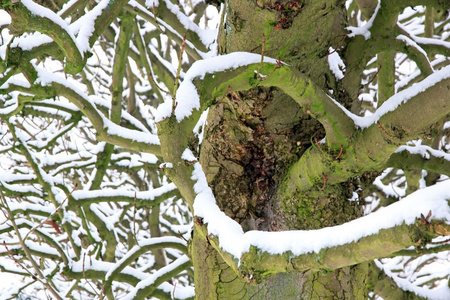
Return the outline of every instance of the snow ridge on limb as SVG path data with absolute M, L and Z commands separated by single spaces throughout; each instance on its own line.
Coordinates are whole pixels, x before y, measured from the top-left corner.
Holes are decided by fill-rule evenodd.
M 177 30 L 163 20 L 156 16 L 139 3 L 133 0 L 129 2 L 125 8 L 128 12 L 139 15 L 147 21 L 160 28 L 169 37 L 173 39 L 177 43 L 181 44 L 183 37 Z M 201 41 L 199 46 L 198 43 L 195 44 L 189 40 L 186 40 L 186 52 L 190 55 L 195 59 L 198 60 L 209 57 L 215 55 L 212 51 L 205 53 L 198 49 L 198 47 L 206 47 Z M 197 33 L 189 31 L 196 35 Z M 186 30 L 183 26 L 183 31 Z M 169 13 L 167 10 L 165 13 Z
M 122 299 L 126 300 L 139 299 L 151 294 L 160 284 L 168 280 L 177 274 L 191 266 L 192 264 L 188 256 L 184 255 L 175 260 L 175 261 L 160 269 L 155 272 L 150 276 L 143 280 L 138 283 L 134 289 L 132 289 L 130 293 Z
M 61 60 L 61 53 L 67 60 L 66 72 L 71 73 L 78 73 L 83 67 L 88 55 L 86 55 L 97 40 L 100 35 L 111 23 L 117 16 L 122 11 L 123 7 L 129 0 L 120 0 L 114 1 L 102 0 L 91 10 L 77 20 L 68 25 L 69 29 L 67 29 L 67 23 L 57 14 L 44 12 L 46 8 L 35 3 L 30 0 L 26 0 L 27 5 L 31 5 L 33 11 L 44 15 L 50 19 L 42 18 L 48 22 L 33 22 L 32 26 L 39 26 L 35 28 L 38 32 L 42 26 L 51 27 L 44 33 L 49 35 L 18 37 L 12 44 L 11 50 L 17 49 L 21 51 L 20 55 L 10 55 L 10 57 L 14 56 L 14 61 L 8 61 L 12 65 L 21 65 L 39 55 L 53 56 Z M 12 6 L 11 15 L 18 13 L 23 15 L 20 9 L 26 7 L 21 3 L 17 3 Z M 72 38 L 64 39 L 63 32 L 70 36 L 76 36 L 75 40 Z M 20 31 L 23 31 L 24 22 L 17 24 Z M 54 41 L 59 47 L 51 47 Z M 82 62 L 77 64 L 74 62 Z M 23 18 L 27 16 L 20 16 Z
M 21 28 L 25 31 L 30 29 L 39 31 L 50 36 L 58 45 L 63 52 L 66 58 L 66 73 L 75 74 L 82 70 L 84 66 L 84 54 L 69 26 L 62 18 L 52 11 L 29 0 L 22 0 L 20 4 L 14 9 L 15 17 L 13 17 L 13 23 L 17 22 L 21 22 L 30 28 L 25 27 Z M 23 12 L 22 6 L 28 12 Z
M 394 111 L 401 105 L 406 103 L 425 91 L 443 81 L 450 79 L 450 66 L 447 66 L 426 77 L 425 79 L 411 87 L 395 94 L 387 100 L 377 109 L 375 113 L 369 116 L 363 116 L 365 117 L 358 116 L 352 113 L 335 100 L 330 97 L 334 103 L 342 109 L 347 116 L 351 118 L 356 126 L 362 129 L 367 128 L 378 122 L 381 118 L 389 113 Z
M 57 75 L 36 67 L 38 78 L 34 84 L 33 88 L 40 90 L 43 86 L 53 88 L 55 92 L 64 97 L 77 106 L 91 122 L 98 133 L 100 138 L 107 142 L 129 149 L 160 155 L 160 144 L 158 136 L 147 132 L 143 132 L 126 128 L 114 123 L 105 116 L 97 109 L 94 101 L 93 101 L 80 90 L 67 80 Z
M 105 262 L 89 256 L 83 263 L 83 260 L 77 261 L 73 261 L 63 269 L 63 274 L 66 274 L 72 278 L 77 279 L 83 279 L 87 275 L 93 278 L 100 279 L 104 278 L 109 271 L 116 266 L 117 263 Z M 116 281 L 136 285 L 140 282 L 149 278 L 149 274 L 129 266 L 125 266 L 116 277 Z M 161 276 L 153 275 L 150 277 L 155 280 L 154 290 L 155 289 L 162 291 L 170 296 L 173 291 L 173 286 L 164 282 L 160 282 L 161 278 L 165 277 L 164 275 L 174 276 L 179 273 L 178 269 L 187 268 L 190 262 L 189 261 L 178 265 L 179 268 L 171 269 L 175 272 L 170 272 L 170 270 L 165 269 L 166 273 L 162 271 L 158 274 Z M 188 298 L 194 296 L 194 289 L 191 287 L 184 287 L 180 285 L 175 290 L 176 297 L 182 299 Z M 172 268 L 178 266 L 172 262 Z M 185 259 L 185 255 L 179 257 Z
M 216 97 L 222 96 L 229 92 L 239 90 L 247 90 L 258 86 L 271 87 L 278 87 L 291 97 L 306 111 L 310 111 L 312 117 L 316 118 L 324 126 L 327 133 L 327 141 L 332 144 L 346 145 L 348 137 L 352 135 L 355 129 L 350 119 L 328 96 L 315 86 L 313 82 L 279 60 L 264 57 L 261 70 L 262 78 L 255 78 L 255 70 L 259 67 L 261 60 L 261 55 L 244 52 L 236 52 L 229 54 L 202 60 L 195 62 L 186 73 L 184 80 L 180 85 L 176 93 L 175 117 L 179 123 L 191 116 L 194 110 L 205 110 Z M 159 105 L 155 118 L 158 123 L 172 115 L 172 99 L 167 99 L 164 103 Z
M 351 32 L 348 35 L 348 37 L 355 37 L 356 35 L 360 35 L 364 36 L 365 40 L 366 40 L 370 39 L 371 35 L 371 34 L 370 30 L 377 15 L 381 5 L 381 0 L 378 0 L 378 3 L 373 14 L 368 22 L 364 26 L 360 27 L 356 27 L 350 26 L 346 28 Z
M 377 267 L 384 271 L 385 274 L 394 280 L 396 284 L 404 290 L 407 291 L 413 292 L 417 295 L 424 298 L 429 299 L 442 300 L 446 300 L 450 298 L 450 287 L 446 286 L 446 285 L 438 288 L 432 289 L 428 289 L 419 287 L 413 284 L 407 279 L 401 278 L 392 273 L 389 269 L 385 268 L 379 260 L 374 260 Z
M 173 13 L 186 30 L 191 31 L 198 35 L 198 37 L 205 47 L 210 47 L 214 42 L 217 35 L 217 30 L 202 29 L 190 19 L 182 12 L 181 12 L 179 7 L 175 5 L 171 2 L 167 0 L 161 0 L 167 7 L 171 13 Z M 167 13 L 169 12 L 164 12 Z
M 191 115 L 194 109 L 198 110 L 201 106 L 200 99 L 197 89 L 194 83 L 195 80 L 202 80 L 206 75 L 236 69 L 243 66 L 259 63 L 261 59 L 261 55 L 244 52 L 235 52 L 230 54 L 218 56 L 202 60 L 196 61 L 189 69 L 186 73 L 183 81 L 178 88 L 176 95 L 176 99 L 177 105 L 175 111 L 175 115 L 178 122 L 179 122 Z M 166 101 L 158 107 L 158 112 L 155 119 L 158 122 L 171 116 L 172 99 L 166 99 Z M 276 64 L 277 60 L 265 57 L 264 62 L 272 64 Z
M 152 238 L 140 243 L 140 246 L 136 245 L 123 257 L 106 273 L 105 278 L 105 294 L 108 295 L 111 293 L 111 285 L 113 280 L 119 275 L 121 271 L 129 265 L 132 261 L 136 259 L 142 254 L 146 252 L 151 251 L 158 248 L 173 248 L 181 251 L 185 254 L 187 254 L 187 244 L 182 239 L 173 237 L 160 237 L 158 238 Z M 154 283 L 156 278 L 153 278 L 152 283 Z M 156 273 L 151 276 L 157 277 Z M 167 272 L 175 268 L 170 268 L 170 270 L 166 270 Z M 161 271 L 161 275 L 165 274 Z M 133 291 L 129 294 L 133 295 Z
M 450 154 L 443 151 L 434 149 L 428 146 L 423 145 L 407 146 L 404 145 L 399 147 L 391 156 L 388 163 L 389 166 L 394 166 L 401 169 L 406 170 L 410 169 L 412 165 L 417 169 L 421 169 L 434 172 L 440 174 L 444 174 L 450 177 Z
M 212 191 L 207 185 L 206 178 L 199 163 L 195 163 L 192 177 L 196 182 L 194 187 L 197 194 L 193 207 L 195 216 L 202 219 L 202 223 L 198 223 L 197 226 L 206 226 L 206 238 L 212 243 L 216 243 L 215 248 L 223 250 L 234 257 L 227 262 L 234 264 L 234 268 L 238 269 L 241 264 L 249 269 L 264 271 L 264 263 L 278 260 L 283 267 L 278 268 L 278 272 L 285 272 L 288 265 L 292 270 L 304 271 L 313 267 L 328 269 L 333 269 L 389 255 L 406 247 L 416 242 L 419 235 L 415 222 L 424 214 L 431 212 L 431 225 L 427 228 L 421 229 L 432 235 L 439 235 L 439 226 L 448 226 L 441 222 L 450 222 L 450 209 L 448 203 L 450 199 L 450 181 L 444 181 L 433 186 L 422 189 L 389 206 L 363 217 L 341 225 L 317 230 L 305 231 L 296 230 L 292 231 L 276 232 L 250 231 L 244 233 L 240 225 L 222 212 L 216 204 Z M 373 236 L 384 241 L 384 251 L 363 251 L 367 245 L 373 245 Z M 247 253 L 256 251 L 260 259 L 255 266 L 256 261 L 246 261 Z M 349 257 L 338 257 L 344 248 L 353 255 Z M 396 241 L 389 243 L 393 236 L 403 236 L 406 241 Z
M 95 190 L 87 191 L 77 190 L 72 193 L 72 198 L 81 205 L 87 205 L 93 203 L 108 202 L 113 200 L 116 201 L 120 201 L 132 203 L 136 200 L 136 207 L 157 205 L 172 194 L 178 194 L 176 186 L 172 183 L 147 191 L 141 191 L 137 192 L 118 190 Z

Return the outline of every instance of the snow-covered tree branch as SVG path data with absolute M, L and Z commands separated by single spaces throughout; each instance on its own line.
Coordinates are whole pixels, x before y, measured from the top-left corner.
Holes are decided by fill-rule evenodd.
M 0 287 L 1 299 L 24 299 L 31 294 L 39 299 L 346 299 L 414 298 L 449 299 L 450 174 L 450 31 L 449 3 L 439 0 L 410 1 L 360 0 L 207 1 L 129 0 L 0 0 L 0 271 L 16 282 Z

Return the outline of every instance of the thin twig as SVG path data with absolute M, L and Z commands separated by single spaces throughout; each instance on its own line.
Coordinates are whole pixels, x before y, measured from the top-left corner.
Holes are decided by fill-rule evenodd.
M 178 231 L 179 236 L 186 242 L 187 242 L 189 241 L 185 238 L 184 237 L 181 233 L 182 232 Z
M 33 280 L 37 280 L 42 283 L 45 284 L 44 282 L 43 282 L 26 268 L 23 264 L 16 260 L 14 256 L 10 250 L 9 250 L 5 241 L 3 241 L 3 244 L 10 257 L 12 258 L 14 262 L 20 266 L 23 270 L 31 276 Z
M 155 86 L 159 91 L 165 93 L 166 95 L 170 95 L 170 92 L 165 90 L 159 86 L 155 80 L 153 75 L 153 71 L 152 67 L 149 62 L 150 61 L 149 55 L 147 51 L 141 36 L 139 30 L 137 23 L 135 22 L 133 25 L 135 33 L 137 47 L 141 54 L 141 59 L 145 69 L 147 70 L 147 74 L 150 80 Z
M 50 219 L 54 217 L 62 207 L 67 199 L 68 199 L 75 190 L 77 188 L 77 184 L 75 184 L 75 185 L 71 192 L 67 196 L 55 210 L 54 212 L 53 212 L 46 218 L 37 225 L 30 229 L 30 231 L 24 236 L 23 240 L 26 240 L 31 233 L 44 224 Z
M 340 151 L 338 155 L 335 159 L 336 160 L 340 158 L 343 153 L 343 147 L 341 144 L 340 149 Z
M 36 140 L 36 136 L 42 132 L 44 132 L 52 123 L 53 122 L 48 122 L 48 124 L 38 132 L 33 135 L 31 135 L 29 139 L 25 142 L 27 142 L 31 140 Z M 59 112 L 59 109 L 55 112 L 56 116 Z M 34 122 L 33 123 L 36 125 Z
M 39 266 L 33 258 L 30 251 L 28 247 L 25 243 L 25 240 L 21 237 L 19 228 L 16 223 L 14 219 L 14 215 L 13 215 L 7 202 L 3 195 L 3 191 L 0 185 L 0 198 L 12 224 L 19 240 L 20 245 L 22 248 L 36 273 L 41 280 L 40 281 L 50 292 L 56 299 L 61 300 L 63 299 L 53 287 L 45 278 L 39 267 Z
M 178 281 L 175 281 L 174 284 L 174 286 L 172 294 L 172 300 L 175 300 L 175 292 L 176 286 Z
M 327 180 L 327 176 L 324 174 L 322 174 L 323 184 L 323 185 L 320 189 L 321 191 L 325 189 Z
M 88 280 L 86 276 L 85 269 L 85 259 L 86 253 L 83 254 L 82 270 L 83 276 L 85 280 L 95 293 L 99 298 L 101 297 L 93 286 Z
M 321 152 L 324 152 L 319 143 L 316 137 L 314 137 L 314 140 L 316 145 Z
M 392 138 L 394 137 L 390 135 L 382 126 L 378 120 L 377 124 L 378 126 L 382 131 L 382 132 L 391 138 Z
M 367 84 L 368 85 L 369 84 L 375 79 L 382 68 L 382 65 L 380 65 L 380 66 L 375 74 L 372 78 Z
M 257 46 L 249 51 L 249 52 L 253 53 L 254 51 L 261 47 L 261 45 L 259 45 Z
M 136 199 L 137 195 L 135 191 L 134 201 L 134 205 L 133 222 L 133 236 L 136 243 L 137 245 L 138 243 L 137 244 L 136 228 Z
M 431 242 L 431 244 L 436 245 L 449 243 L 450 241 L 450 239 L 446 239 L 446 240 L 438 242 Z
M 334 53 L 340 48 L 341 44 L 341 42 L 345 40 L 346 39 L 348 35 L 346 33 L 341 40 L 337 43 L 337 47 L 332 51 L 330 52 L 328 49 L 326 56 L 330 55 Z
M 180 55 L 179 59 L 179 63 L 175 80 L 174 84 L 174 88 L 172 96 L 173 102 L 172 110 L 172 114 L 174 114 L 175 109 L 177 105 L 177 104 L 175 101 L 176 94 L 178 87 L 178 83 L 181 70 L 182 60 L 184 50 L 186 41 L 186 35 L 184 35 L 183 40 L 181 47 Z
M 6 135 L 7 134 L 9 133 L 9 130 L 6 130 L 6 131 L 2 136 L 0 139 L 0 141 L 1 143 L 3 139 Z

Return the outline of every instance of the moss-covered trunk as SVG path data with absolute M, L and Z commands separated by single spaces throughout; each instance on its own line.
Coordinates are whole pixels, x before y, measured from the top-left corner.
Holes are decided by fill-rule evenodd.
M 275 88 L 258 88 L 245 92 L 231 92 L 216 101 L 209 111 L 208 123 L 201 151 L 200 161 L 220 208 L 228 215 L 240 223 L 245 230 L 259 230 L 276 231 L 294 229 L 314 229 L 344 223 L 361 215 L 361 210 L 357 202 L 348 201 L 354 190 L 361 186 L 360 182 L 355 183 L 351 178 L 345 183 L 328 186 L 324 183 L 310 190 L 301 191 L 297 190 L 288 195 L 284 187 L 284 180 L 292 163 L 300 158 L 309 147 L 321 147 L 315 142 L 321 140 L 325 134 L 322 125 L 305 111 L 291 98 Z M 244 51 L 261 53 L 264 34 L 264 55 L 279 58 L 297 69 L 326 91 L 331 88 L 338 90 L 335 80 L 328 67 L 327 55 L 330 47 L 337 48 L 345 36 L 345 10 L 343 1 L 304 1 L 300 0 L 272 1 L 230 0 L 226 6 L 226 14 L 219 38 L 220 52 L 225 53 Z M 200 299 L 361 299 L 367 296 L 369 277 L 368 264 L 331 270 L 270 274 L 259 274 L 257 278 L 249 274 L 238 274 L 226 264 L 210 244 L 195 233 L 192 248 L 195 276 L 196 295 Z M 343 92 L 335 96 L 342 99 L 346 98 Z

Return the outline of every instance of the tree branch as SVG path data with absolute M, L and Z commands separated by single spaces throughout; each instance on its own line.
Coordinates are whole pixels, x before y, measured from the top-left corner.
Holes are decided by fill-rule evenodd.
M 110 294 L 112 281 L 122 272 L 122 270 L 141 255 L 147 252 L 162 248 L 171 248 L 179 250 L 186 254 L 188 253 L 186 243 L 182 240 L 178 238 L 168 237 L 163 237 L 159 238 L 153 238 L 146 241 L 140 245 L 134 246 L 121 260 L 117 262 L 115 266 L 108 271 L 105 276 L 105 294 Z M 170 277 L 162 281 L 163 282 L 170 278 Z
M 197 232 L 215 248 L 229 265 L 233 268 L 238 275 L 244 278 L 250 275 L 257 282 L 261 282 L 271 275 L 283 272 L 314 272 L 322 270 L 332 270 L 361 263 L 379 258 L 391 256 L 392 254 L 412 245 L 416 245 L 440 234 L 435 230 L 435 226 L 422 226 L 418 220 L 416 224 L 408 225 L 404 224 L 381 230 L 375 234 L 364 237 L 352 243 L 327 248 L 323 248 L 318 252 L 311 252 L 299 255 L 296 255 L 290 251 L 283 252 L 282 254 L 271 254 L 254 246 L 250 246 L 249 251 L 243 253 L 238 262 L 233 256 L 223 250 L 219 245 L 219 241 L 217 237 L 212 237 L 206 230 L 207 224 L 195 227 Z M 306 240 L 297 240 L 297 244 L 308 243 Z M 432 224 L 442 224 L 439 221 Z M 446 225 L 447 230 L 450 226 Z
M 411 147 L 407 147 L 403 146 L 403 147 L 391 155 L 391 156 L 387 163 L 388 166 L 393 166 L 405 170 L 422 170 L 422 169 L 440 174 L 444 174 L 450 177 L 450 155 L 440 151 L 431 148 L 426 146 Z
M 83 69 L 85 63 L 85 59 L 84 55 L 78 47 L 76 39 L 70 30 L 68 24 L 56 14 L 50 10 L 35 3 L 30 0 L 25 0 L 21 2 L 13 4 L 10 12 L 12 19 L 12 23 L 9 27 L 13 34 L 19 35 L 26 31 L 35 30 L 48 35 L 55 41 L 63 52 L 66 59 L 66 73 L 75 74 L 79 72 Z M 20 45 L 16 45 L 15 47 L 20 47 Z

